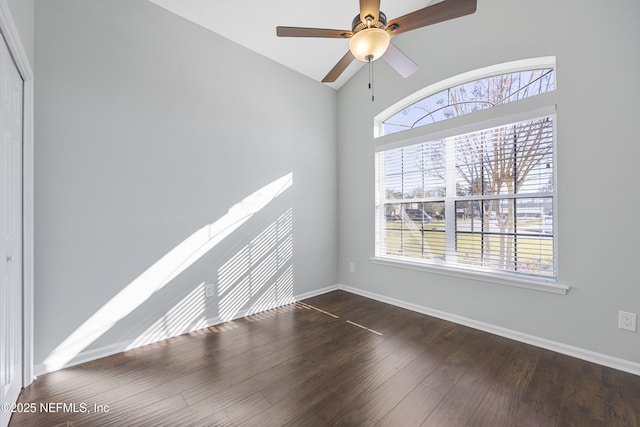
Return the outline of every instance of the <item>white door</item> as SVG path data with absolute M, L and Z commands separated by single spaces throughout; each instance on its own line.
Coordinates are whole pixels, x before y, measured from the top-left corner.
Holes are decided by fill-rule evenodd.
M 0 34 L 0 399 L 1 403 L 15 403 L 22 386 L 22 347 L 23 343 L 22 314 L 23 301 L 22 258 L 23 245 L 22 230 L 22 196 L 23 102 L 23 82 L 13 61 L 4 39 Z M 11 414 L 0 410 L 0 427 L 7 426 Z

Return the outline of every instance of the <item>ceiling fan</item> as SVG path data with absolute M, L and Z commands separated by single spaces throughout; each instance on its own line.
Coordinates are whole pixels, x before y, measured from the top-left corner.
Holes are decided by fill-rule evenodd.
M 280 37 L 309 37 L 350 39 L 348 51 L 324 78 L 321 82 L 328 83 L 334 82 L 355 59 L 369 63 L 383 57 L 402 77 L 407 77 L 417 70 L 418 66 L 407 56 L 389 41 L 391 37 L 411 30 L 474 13 L 476 9 L 477 0 L 446 0 L 426 7 L 389 21 L 380 9 L 380 0 L 360 0 L 360 14 L 353 19 L 352 30 L 343 30 L 280 26 L 276 27 L 276 34 Z

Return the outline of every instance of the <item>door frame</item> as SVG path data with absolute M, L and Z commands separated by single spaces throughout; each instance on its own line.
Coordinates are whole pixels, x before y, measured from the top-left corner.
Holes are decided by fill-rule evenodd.
M 7 0 L 0 0 L 0 29 L 8 46 L 19 73 L 23 80 L 23 223 L 23 347 L 23 373 L 22 377 L 23 387 L 30 385 L 34 378 L 33 359 L 33 344 L 34 270 L 34 164 L 34 91 L 33 72 L 8 5 Z

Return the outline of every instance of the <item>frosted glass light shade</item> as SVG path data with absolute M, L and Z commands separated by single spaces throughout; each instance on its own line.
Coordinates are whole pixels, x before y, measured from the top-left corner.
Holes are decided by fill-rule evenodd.
M 349 44 L 349 48 L 354 57 L 361 61 L 366 62 L 368 61 L 367 57 L 372 56 L 371 61 L 378 59 L 386 52 L 390 42 L 390 35 L 385 31 L 379 28 L 367 28 L 358 32 L 351 37 Z

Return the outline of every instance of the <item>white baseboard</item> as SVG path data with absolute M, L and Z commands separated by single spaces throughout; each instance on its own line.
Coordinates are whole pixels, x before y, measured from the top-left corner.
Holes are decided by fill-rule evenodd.
M 327 287 L 302 294 L 296 297 L 296 301 L 300 301 L 306 299 L 316 296 L 323 295 L 323 294 L 345 288 L 338 285 L 333 285 Z
M 173 337 L 192 332 L 196 330 L 203 329 L 223 323 L 227 321 L 235 320 L 250 315 L 280 307 L 291 303 L 327 293 L 338 289 L 338 285 L 334 285 L 301 294 L 268 306 L 262 306 L 259 310 L 251 309 L 241 310 L 234 314 L 232 318 L 224 319 L 218 317 L 206 319 L 205 326 L 194 329 L 186 329 L 175 335 Z M 158 342 L 172 337 L 164 337 L 158 340 L 144 343 L 139 345 L 135 345 L 136 340 L 124 341 L 117 343 L 88 350 L 81 352 L 58 369 L 62 369 L 106 357 L 129 350 Z M 36 377 L 52 371 L 43 364 L 34 365 L 34 373 Z
M 507 338 L 591 362 L 640 376 L 640 363 L 618 358 L 608 355 L 550 340 L 509 329 L 426 307 L 349 286 L 338 284 L 338 289 L 423 314 L 442 319 Z

